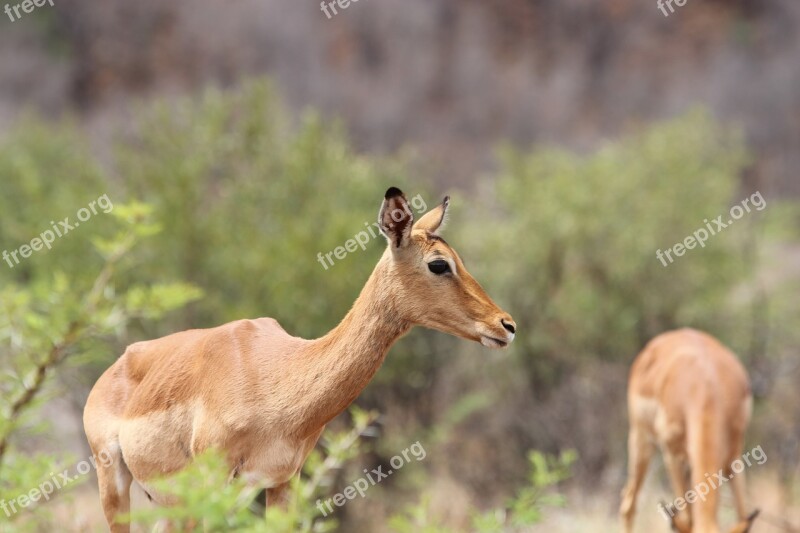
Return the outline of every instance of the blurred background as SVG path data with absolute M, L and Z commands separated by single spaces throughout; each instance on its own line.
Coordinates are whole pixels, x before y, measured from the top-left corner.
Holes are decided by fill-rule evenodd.
M 13 20 L 0 16 L 0 250 L 14 251 L 106 194 L 114 209 L 98 213 L 30 257 L 0 262 L 0 498 L 9 500 L 90 456 L 82 429 L 82 406 L 95 379 L 133 342 L 246 317 L 274 316 L 291 335 L 319 337 L 343 318 L 385 247 L 380 238 L 325 269 L 317 260 L 374 221 L 385 190 L 392 184 L 432 205 L 451 194 L 451 220 L 444 234 L 488 292 L 518 323 L 517 341 L 502 353 L 419 328 L 398 343 L 356 405 L 379 413 L 354 454 L 328 475 L 318 494 L 328 497 L 418 440 L 428 455 L 335 512 L 340 531 L 474 530 L 476 513 L 495 515 L 531 481 L 530 449 L 552 458 L 573 449 L 575 461 L 532 483 L 547 497 L 526 531 L 616 531 L 619 494 L 625 479 L 627 425 L 625 390 L 630 363 L 649 339 L 670 328 L 689 326 L 709 331 L 740 356 L 751 376 L 756 406 L 744 449 L 761 445 L 769 461 L 747 471 L 750 505 L 765 512 L 752 531 L 799 531 L 800 303 L 800 4 L 792 0 L 690 0 L 666 17 L 654 0 L 408 0 L 401 2 L 360 0 L 328 17 L 317 3 L 268 0 L 95 2 L 55 0 Z M 105 527 L 91 471 L 51 499 L 12 515 L 0 513 L 0 531 L 103 531 Z M 750 213 L 666 267 L 655 256 L 758 192 L 767 207 Z M 669 531 L 655 504 L 670 497 L 659 457 L 643 491 L 637 524 L 645 531 Z M 720 516 L 725 525 L 733 522 L 732 498 L 724 490 Z M 332 424 L 332 432 L 359 425 L 347 412 Z

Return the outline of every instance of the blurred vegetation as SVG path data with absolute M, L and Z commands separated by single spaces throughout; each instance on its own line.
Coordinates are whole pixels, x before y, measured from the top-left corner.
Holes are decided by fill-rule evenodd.
M 50 386 L 55 373 L 64 371 L 64 365 L 78 366 L 87 364 L 108 349 L 108 338 L 123 330 L 128 322 L 137 317 L 155 319 L 201 295 L 198 289 L 181 283 L 119 287 L 114 274 L 122 267 L 137 242 L 155 233 L 159 227 L 148 220 L 149 210 L 141 204 L 119 205 L 111 213 L 118 231 L 109 239 L 94 238 L 94 243 L 103 265 L 92 284 L 84 284 L 71 279 L 62 271 L 56 270 L 25 285 L 10 283 L 0 288 L 0 364 L 3 368 L 0 383 L 2 393 L 0 427 L 0 499 L 4 504 L 27 494 L 52 478 L 73 460 L 60 455 L 30 454 L 25 443 L 31 435 L 52 430 L 37 414 L 40 406 L 59 391 Z M 48 528 L 47 514 L 39 512 L 30 517 L 21 504 L 3 508 L 5 520 L 21 522 L 19 530 L 39 530 Z M 34 506 L 43 496 L 34 494 L 30 497 Z
M 305 337 L 319 336 L 335 325 L 352 303 L 354 288 L 365 282 L 382 248 L 383 238 L 371 243 L 366 257 L 347 257 L 325 270 L 317 260 L 317 252 L 327 253 L 376 220 L 384 185 L 399 180 L 397 163 L 360 157 L 353 152 L 338 125 L 329 126 L 310 111 L 293 129 L 267 84 L 250 84 L 235 95 L 208 90 L 200 100 L 159 105 L 144 111 L 136 128 L 118 147 L 117 169 L 127 194 L 155 206 L 156 214 L 169 232 L 148 251 L 148 266 L 141 274 L 158 277 L 166 273 L 210 289 L 205 299 L 191 308 L 192 313 L 181 326 L 213 325 L 244 316 L 274 316 L 292 333 Z
M 619 403 L 628 363 L 648 339 L 668 328 L 689 325 L 710 331 L 739 353 L 765 382 L 772 382 L 797 342 L 798 304 L 788 278 L 772 274 L 781 244 L 796 241 L 797 204 L 766 196 L 766 210 L 752 212 L 665 268 L 655 257 L 754 192 L 740 190 L 740 176 L 750 162 L 741 137 L 700 110 L 642 129 L 591 154 L 579 155 L 555 149 L 501 148 L 497 175 L 474 191 L 455 191 L 446 236 L 484 287 L 516 319 L 520 332 L 506 359 L 487 358 L 482 348 L 438 334 L 415 332 L 398 344 L 358 404 L 385 413 L 386 435 L 352 464 L 381 464 L 405 443 L 427 435 L 439 459 L 426 461 L 422 476 L 394 480 L 368 496 L 400 531 L 417 523 L 426 505 L 420 488 L 443 475 L 464 487 L 471 506 L 482 503 L 473 527 L 516 527 L 539 519 L 540 497 L 564 478 L 571 455 L 553 463 L 533 455 L 534 478 L 527 478 L 526 451 L 537 448 L 555 457 L 566 449 L 577 448 L 574 474 L 599 473 L 624 454 L 624 404 Z M 27 118 L 0 144 L 0 242 L 5 250 L 16 248 L 105 193 L 116 205 L 12 268 L 0 262 L 3 413 L 0 436 L 15 434 L 19 444 L 33 428 L 43 399 L 65 389 L 57 376 L 71 370 L 80 386 L 68 392 L 82 400 L 93 382 L 129 342 L 245 317 L 273 316 L 293 335 L 315 338 L 333 327 L 351 305 L 385 245 L 380 236 L 325 270 L 316 260 L 374 222 L 385 188 L 398 184 L 410 197 L 421 193 L 431 207 L 437 200 L 401 157 L 359 156 L 340 127 L 311 112 L 298 119 L 286 115 L 267 82 L 252 82 L 230 91 L 209 90 L 196 98 L 167 101 L 138 109 L 135 121 L 109 139 L 109 151 L 90 145 L 76 124 Z M 1 466 L 0 499 L 37 485 L 59 457 L 29 457 L 13 444 Z M 14 413 L 14 400 L 31 388 L 32 375 L 50 349 L 68 361 L 23 413 Z M 221 520 L 250 524 L 238 485 L 220 491 L 213 504 Z M 286 523 L 316 531 L 319 516 L 308 514 L 302 497 Z M 757 430 L 779 443 L 796 437 L 793 425 L 763 423 Z M 326 463 L 315 458 L 294 491 L 301 491 Z M 334 517 L 345 525 L 359 518 L 345 508 Z M 332 468 L 330 488 L 351 479 Z M 197 466 L 211 477 L 214 458 Z M 603 382 L 606 367 L 617 378 Z M 150 521 L 158 511 L 140 516 Z
M 377 419 L 377 413 L 363 411 L 354 406 L 351 410 L 352 428 L 340 431 L 328 431 L 320 441 L 320 449 L 313 450 L 303 468 L 303 473 L 292 480 L 288 503 L 283 506 L 272 505 L 265 507 L 253 502 L 260 489 L 239 478 L 229 480 L 230 470 L 224 457 L 217 450 L 208 450 L 188 468 L 171 477 L 153 481 L 153 487 L 160 493 L 176 500 L 176 506 L 158 507 L 132 511 L 129 520 L 139 525 L 154 526 L 165 519 L 171 526 L 180 529 L 196 527 L 203 531 L 244 531 L 285 533 L 298 532 L 305 533 L 331 531 L 336 525 L 335 518 L 326 518 L 315 502 L 324 497 L 323 488 L 331 483 L 331 473 L 342 468 L 343 464 L 363 451 L 364 445 L 360 437 L 371 435 L 371 424 Z
M 352 427 L 341 431 L 327 431 L 318 449 L 313 451 L 303 469 L 303 473 L 292 480 L 288 503 L 282 506 L 273 505 L 266 508 L 252 502 L 259 489 L 238 478 L 229 481 L 229 469 L 223 456 L 211 449 L 197 458 L 190 467 L 171 477 L 152 481 L 152 488 L 180 502 L 170 507 L 155 507 L 131 512 L 128 520 L 141 526 L 151 527 L 160 521 L 178 529 L 193 528 L 205 531 L 239 531 L 293 533 L 308 533 L 329 531 L 337 527 L 337 520 L 324 513 L 325 500 L 333 478 L 332 474 L 365 450 L 365 444 L 359 437 L 374 434 L 370 426 L 377 420 L 377 413 L 363 411 L 354 406 L 351 410 Z M 555 458 L 533 451 L 528 456 L 530 467 L 529 482 L 506 506 L 472 516 L 472 527 L 475 531 L 486 532 L 503 530 L 512 531 L 539 523 L 545 507 L 563 505 L 565 499 L 551 490 L 570 476 L 570 467 L 576 458 L 574 452 L 568 450 Z M 418 532 L 445 533 L 454 530 L 445 524 L 437 522 L 428 508 L 424 492 L 419 501 L 389 519 L 389 528 L 398 533 Z
M 744 247 L 761 212 L 756 211 L 709 239 L 705 247 L 697 247 L 665 267 L 656 257 L 656 251 L 670 248 L 720 213 L 726 216 L 730 207 L 739 202 L 738 177 L 747 161 L 741 138 L 718 125 L 705 113 L 697 111 L 612 144 L 584 158 L 558 149 L 522 151 L 507 147 L 501 150 L 502 169 L 494 190 L 482 195 L 481 214 L 468 214 L 469 219 L 504 218 L 495 225 L 458 223 L 463 240 L 473 242 L 480 257 L 507 256 L 500 269 L 487 262 L 476 266 L 478 277 L 502 295 L 518 321 L 529 330 L 517 350 L 529 372 L 534 386 L 545 390 L 580 359 L 630 360 L 640 347 L 659 332 L 687 324 L 711 331 L 737 347 L 746 346 L 747 321 L 751 319 L 746 306 L 729 306 L 732 288 L 752 277 L 756 258 L 744 256 Z M 502 226 L 503 239 L 496 239 L 497 226 Z M 508 253 L 509 243 L 516 243 L 513 256 Z
M 484 533 L 503 531 L 523 531 L 542 521 L 544 511 L 547 507 L 560 506 L 565 503 L 564 497 L 554 491 L 559 483 L 569 478 L 571 466 L 577 458 L 573 450 L 566 450 L 558 456 L 549 456 L 535 450 L 528 453 L 529 467 L 528 484 L 522 487 L 517 494 L 502 507 L 473 514 L 469 530 Z M 436 511 L 429 508 L 429 501 L 423 493 L 421 501 L 410 506 L 390 518 L 389 527 L 398 533 L 447 533 L 455 530 L 436 519 Z

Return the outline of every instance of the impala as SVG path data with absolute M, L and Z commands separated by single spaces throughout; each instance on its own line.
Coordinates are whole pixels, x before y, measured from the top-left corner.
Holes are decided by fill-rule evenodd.
M 730 531 L 734 533 L 747 533 L 758 511 L 746 516 L 743 473 L 734 473 L 730 465 L 741 456 L 744 436 L 752 411 L 752 395 L 746 371 L 733 353 L 708 334 L 693 329 L 682 329 L 661 334 L 649 342 L 633 363 L 628 386 L 629 435 L 628 442 L 628 481 L 622 492 L 621 514 L 626 533 L 632 532 L 637 494 L 640 489 L 656 443 L 660 447 L 673 490 L 677 497 L 684 498 L 689 490 L 705 482 L 709 477 L 721 472 L 727 477 L 732 488 L 739 521 Z M 717 514 L 719 488 L 715 488 L 701 499 L 696 499 L 688 509 L 662 509 L 661 513 L 670 518 L 673 529 L 681 533 L 719 533 Z
M 285 502 L 289 480 L 298 472 L 328 422 L 345 410 L 368 384 L 395 341 L 416 325 L 432 328 L 496 348 L 504 348 L 514 339 L 516 326 L 510 315 L 501 310 L 467 271 L 457 253 L 439 236 L 449 203 L 448 198 L 415 222 L 404 193 L 393 187 L 387 191 L 377 221 L 389 244 L 350 311 L 334 329 L 320 339 L 308 340 L 288 335 L 274 319 L 239 320 L 211 329 L 188 330 L 154 340 L 134 343 L 98 380 L 88 398 L 84 413 L 84 428 L 93 453 L 108 452 L 114 459 L 107 467 L 98 463 L 97 473 L 102 507 L 112 532 L 130 531 L 117 517 L 129 511 L 131 483 L 135 480 L 154 502 L 165 505 L 176 503 L 148 487 L 148 480 L 179 471 L 210 446 L 225 452 L 232 476 L 242 476 L 266 488 L 269 503 Z

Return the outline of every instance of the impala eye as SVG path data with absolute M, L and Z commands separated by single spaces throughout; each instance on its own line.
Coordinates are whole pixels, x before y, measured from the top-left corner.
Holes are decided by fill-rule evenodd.
M 428 262 L 428 267 L 431 272 L 438 275 L 441 275 L 451 271 L 450 267 L 448 262 L 444 260 L 435 260 L 429 263 Z

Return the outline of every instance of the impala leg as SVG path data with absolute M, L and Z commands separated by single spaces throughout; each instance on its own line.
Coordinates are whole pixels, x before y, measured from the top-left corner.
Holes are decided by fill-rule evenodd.
M 730 479 L 730 483 L 734 498 L 734 501 L 738 518 L 741 520 L 747 519 L 747 511 L 745 506 L 744 493 L 744 472 L 739 472 L 738 474 L 734 474 L 732 479 Z
M 283 509 L 287 509 L 290 501 L 290 480 L 289 482 L 283 483 L 272 488 L 267 489 L 267 506 L 277 506 Z
M 170 533 L 183 532 L 206 531 L 201 526 L 201 521 L 194 519 L 186 519 L 177 523 L 169 518 L 163 518 L 158 521 L 151 530 L 151 533 Z M 164 501 L 162 498 L 162 503 L 155 504 L 165 507 L 180 505 L 180 502 L 176 500 L 172 501 Z
M 736 511 L 739 520 L 745 520 L 747 517 L 747 511 L 745 505 L 745 479 L 744 472 L 734 473 L 730 466 L 733 462 L 741 457 L 743 445 L 743 431 L 733 430 L 731 436 L 732 448 L 730 458 L 727 464 L 726 474 L 730 479 L 729 483 L 733 494 Z
M 107 456 L 111 459 L 107 461 L 97 461 L 97 474 L 100 498 L 105 517 L 108 523 L 111 533 L 129 533 L 131 527 L 126 523 L 121 523 L 117 520 L 119 516 L 130 512 L 130 488 L 132 481 L 132 476 L 125 463 L 118 445 L 113 445 L 99 451 L 92 447 L 95 457 Z
M 670 451 L 669 446 L 663 446 L 662 451 L 665 465 L 675 497 L 684 497 L 689 489 L 689 477 L 687 476 L 685 456 Z M 681 510 L 672 508 L 671 511 L 675 513 L 672 517 L 672 524 L 676 530 L 682 533 L 691 531 L 691 517 L 688 508 Z
M 633 529 L 633 522 L 635 513 L 637 496 L 643 482 L 653 451 L 653 445 L 648 436 L 641 430 L 631 427 L 628 439 L 628 480 L 622 492 L 622 500 L 620 508 L 620 514 L 623 520 L 625 533 L 631 533 Z

